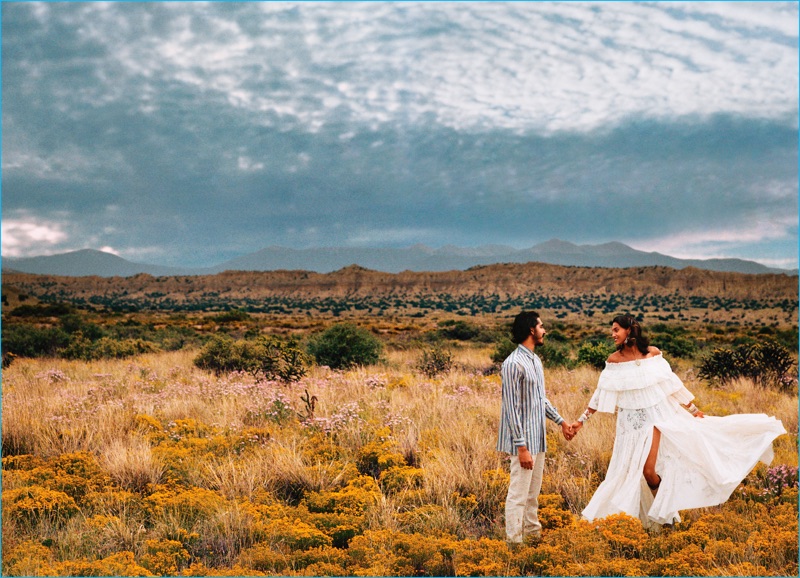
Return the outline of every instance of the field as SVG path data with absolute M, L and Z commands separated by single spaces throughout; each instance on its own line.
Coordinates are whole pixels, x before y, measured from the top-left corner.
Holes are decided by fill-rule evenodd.
M 697 362 L 711 347 L 763 338 L 763 328 L 736 323 L 698 324 L 689 332 L 666 321 L 659 332 L 665 343 L 695 347 L 691 354 L 666 356 L 707 414 L 767 413 L 781 419 L 789 434 L 777 439 L 773 464 L 758 467 L 723 506 L 682 512 L 683 522 L 659 532 L 646 532 L 638 521 L 621 515 L 589 524 L 578 515 L 604 476 L 614 440 L 614 415 L 596 415 L 570 443 L 551 422 L 540 513 L 545 529 L 542 541 L 511 550 L 504 541 L 503 510 L 509 465 L 495 449 L 501 383 L 490 359 L 504 319 L 477 316 L 465 325 L 463 316 L 355 318 L 386 344 L 381 362 L 338 372 L 315 364 L 295 383 L 264 380 L 243 372 L 213 374 L 192 363 L 209 334 L 224 332 L 239 338 L 267 332 L 304 338 L 337 320 L 334 316 L 271 316 L 264 314 L 138 314 L 62 312 L 62 318 L 37 316 L 30 326 L 38 331 L 72 327 L 73 344 L 95 330 L 95 341 L 145 338 L 158 345 L 152 351 L 115 359 L 76 355 L 71 359 L 49 355 L 16 358 L 3 372 L 3 575 L 381 575 L 798 575 L 797 450 L 798 414 L 797 387 L 770 389 L 743 377 L 721 387 L 698 377 Z M 589 364 L 554 363 L 546 367 L 547 396 L 568 420 L 581 415 L 600 372 Z M 607 319 L 583 319 L 552 326 L 552 352 L 568 351 L 605 334 Z M 433 344 L 452 353 L 452 368 L 434 375 L 420 371 L 420 360 Z M 768 335 L 796 341 L 796 325 L 770 328 Z

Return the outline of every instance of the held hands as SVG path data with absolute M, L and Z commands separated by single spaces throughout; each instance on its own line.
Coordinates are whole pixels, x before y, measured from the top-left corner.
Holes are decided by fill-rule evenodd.
M 576 434 L 578 432 L 574 428 L 574 424 L 568 424 L 565 420 L 561 424 L 562 432 L 566 440 L 570 441 Z

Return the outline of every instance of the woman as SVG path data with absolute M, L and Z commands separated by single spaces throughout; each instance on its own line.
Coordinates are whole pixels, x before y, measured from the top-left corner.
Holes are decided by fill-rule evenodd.
M 621 512 L 640 518 L 646 527 L 680 521 L 678 510 L 716 505 L 725 502 L 734 490 L 759 461 L 769 463 L 773 458 L 772 441 L 786 431 L 779 420 L 764 414 L 741 414 L 724 417 L 706 417 L 692 402 L 694 397 L 672 371 L 658 349 L 650 345 L 638 322 L 631 315 L 620 315 L 613 320 L 612 337 L 618 350 L 609 357 L 587 409 L 572 427 L 576 434 L 595 412 L 617 412 L 616 438 L 606 477 L 582 513 L 584 517 L 590 520 Z

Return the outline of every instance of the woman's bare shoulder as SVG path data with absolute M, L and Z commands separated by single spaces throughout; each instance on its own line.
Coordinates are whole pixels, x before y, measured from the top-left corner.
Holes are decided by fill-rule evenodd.
M 624 361 L 624 358 L 622 356 L 620 351 L 614 351 L 607 359 L 607 363 L 619 363 Z
M 661 352 L 657 347 L 653 346 L 649 346 L 648 351 L 647 357 L 653 357 L 657 356 L 661 354 Z

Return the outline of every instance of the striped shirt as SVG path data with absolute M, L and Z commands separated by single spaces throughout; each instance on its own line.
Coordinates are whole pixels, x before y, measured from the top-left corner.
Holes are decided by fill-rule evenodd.
M 501 368 L 502 386 L 502 407 L 497 446 L 496 450 L 515 455 L 518 447 L 525 446 L 533 455 L 546 451 L 545 417 L 560 425 L 564 420 L 545 396 L 543 367 L 540 359 L 530 350 L 521 344 L 505 360 Z

